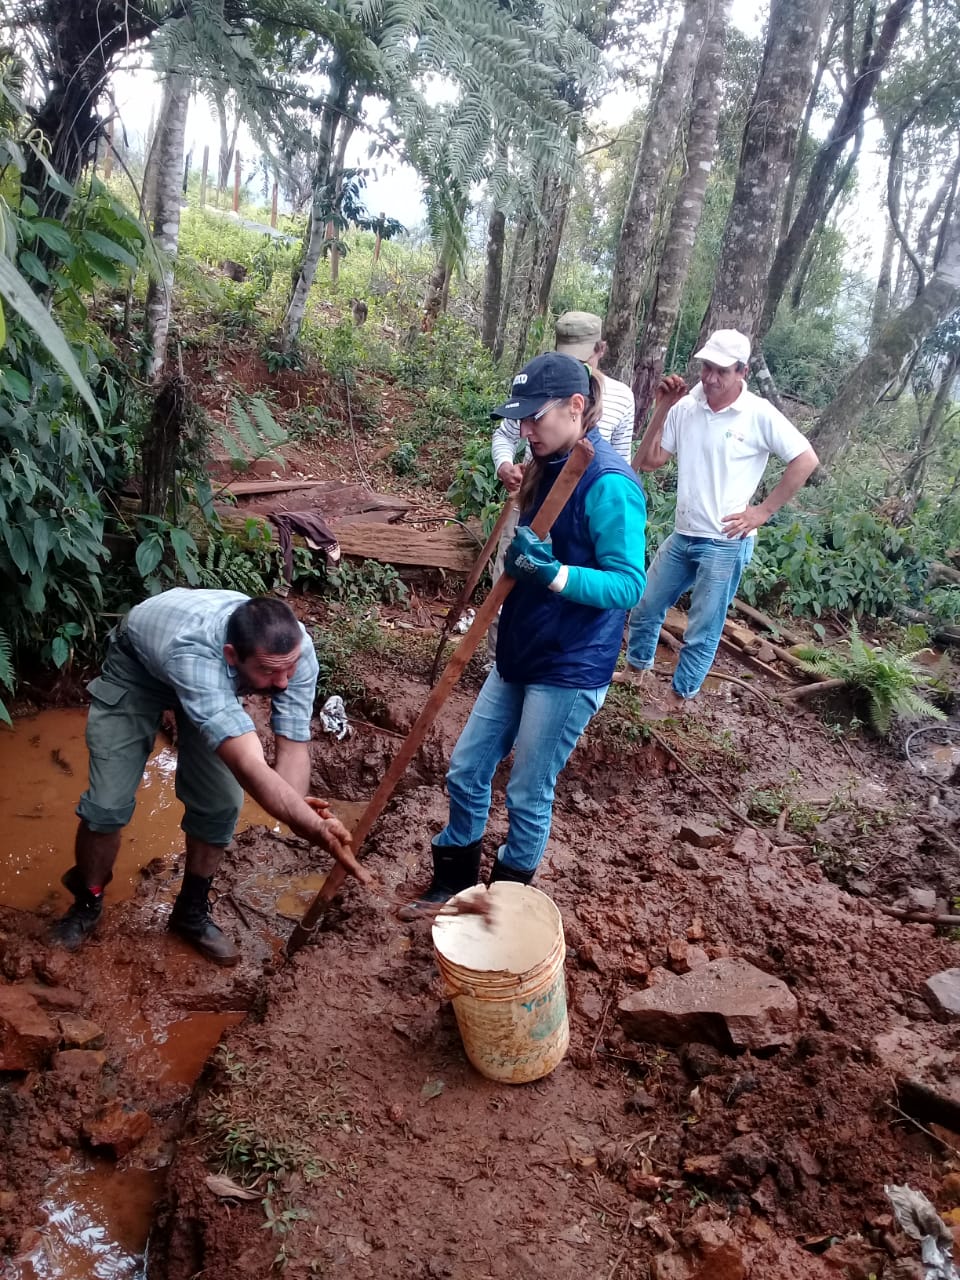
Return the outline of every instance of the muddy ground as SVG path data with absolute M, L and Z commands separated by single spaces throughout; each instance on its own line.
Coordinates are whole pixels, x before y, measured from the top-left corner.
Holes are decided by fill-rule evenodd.
M 298 842 L 256 827 L 240 836 L 220 884 L 219 917 L 243 942 L 242 966 L 225 972 L 198 960 L 162 928 L 178 879 L 170 860 L 148 865 L 132 899 L 111 906 L 96 941 L 74 957 L 46 949 L 42 912 L 0 911 L 0 963 L 8 984 L 33 983 L 47 1005 L 66 998 L 103 1033 L 103 1046 L 84 1059 L 61 1052 L 50 1067 L 2 1076 L 0 1205 L 9 1276 L 82 1276 L 57 1263 L 41 1207 L 50 1186 L 87 1159 L 106 1117 L 144 1131 L 137 1141 L 99 1148 L 123 1170 L 152 1170 L 158 1202 L 145 1268 L 151 1280 L 248 1276 L 604 1277 L 608 1280 L 912 1276 L 917 1247 L 892 1230 L 883 1183 L 909 1181 L 949 1211 L 958 1138 L 947 1130 L 958 1042 L 953 1024 L 937 1020 L 922 992 L 926 977 L 957 964 L 957 944 L 930 925 L 900 923 L 874 904 L 909 903 L 926 889 L 941 911 L 960 887 L 960 858 L 941 837 L 957 839 L 960 804 L 952 787 L 908 769 L 899 753 L 829 727 L 810 712 L 784 711 L 730 685 L 712 689 L 692 718 L 655 729 L 703 779 L 766 831 L 757 836 L 642 733 L 633 694 L 614 691 L 560 780 L 552 839 L 537 884 L 559 904 L 566 933 L 572 1047 L 552 1076 L 533 1084 L 507 1087 L 483 1079 L 468 1064 L 432 956 L 429 926 L 400 924 L 394 908 L 426 882 L 429 839 L 444 823 L 443 767 L 477 689 L 477 672 L 452 698 L 364 853 L 380 882 L 373 894 L 351 884 L 315 942 L 285 964 L 293 879 L 323 870 L 323 859 Z M 723 955 L 744 959 L 786 983 L 799 1002 L 800 1024 L 790 1046 L 760 1055 L 632 1042 L 622 1031 L 617 1002 L 675 970 Z M 358 802 L 371 794 L 399 738 L 362 727 L 344 744 L 316 734 L 313 792 Z M 400 734 L 423 705 L 427 647 L 363 659 L 367 699 L 356 712 Z M 880 1036 L 897 1029 L 935 1058 L 922 1090 L 905 1096 Z M 192 1068 L 146 1032 L 183 1021 Z M 505 832 L 501 770 L 487 842 L 487 859 Z M 677 838 L 682 821 L 717 828 L 703 848 Z M 191 1095 L 190 1077 L 222 1031 L 223 1039 Z

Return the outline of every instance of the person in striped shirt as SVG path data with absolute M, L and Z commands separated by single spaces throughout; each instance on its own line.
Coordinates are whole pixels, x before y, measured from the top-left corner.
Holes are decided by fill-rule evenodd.
M 325 802 L 307 798 L 310 779 L 309 741 L 319 662 L 311 640 L 287 603 L 273 597 L 249 598 L 235 591 L 178 589 L 165 591 L 134 607 L 111 634 L 102 673 L 87 686 L 92 697 L 85 736 L 89 754 L 89 785 L 79 801 L 74 864 L 61 879 L 76 901 L 53 927 L 51 942 L 74 951 L 97 926 L 125 826 L 132 817 L 144 769 L 165 711 L 175 711 L 178 733 L 176 795 L 183 805 L 186 858 L 183 882 L 169 919 L 169 928 L 217 963 L 229 965 L 240 959 L 235 943 L 211 920 L 208 894 L 226 846 L 232 841 L 245 790 L 274 818 L 287 824 L 297 835 L 326 849 L 364 884 L 371 878 L 352 855 L 348 830 L 330 815 Z M 276 749 L 274 766 L 268 765 L 254 723 L 241 702 L 243 694 L 269 694 Z
M 597 431 L 630 466 L 632 459 L 632 447 L 635 425 L 635 398 L 630 386 L 600 372 L 599 365 L 608 347 L 603 339 L 601 317 L 588 312 L 570 311 L 562 314 L 556 322 L 555 351 L 581 361 L 597 377 L 602 393 L 602 414 L 597 424 Z M 529 446 L 521 440 L 520 422 L 504 418 L 492 435 L 492 455 L 496 473 L 511 497 L 518 492 L 523 476 L 523 469 L 530 456 Z M 492 572 L 494 583 L 503 574 L 506 551 L 516 532 L 518 513 L 515 508 L 502 534 Z M 489 664 L 495 660 L 499 618 L 495 618 L 489 627 L 487 639 Z M 523 454 L 520 463 L 515 459 L 522 442 Z

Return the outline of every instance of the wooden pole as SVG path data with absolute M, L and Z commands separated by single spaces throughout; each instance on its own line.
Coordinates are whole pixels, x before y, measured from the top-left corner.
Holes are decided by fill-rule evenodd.
M 489 561 L 496 551 L 500 538 L 514 508 L 514 501 L 512 497 L 508 497 L 494 526 L 459 594 L 448 610 L 443 625 L 431 672 L 430 680 L 431 686 L 436 682 L 441 658 L 446 641 L 452 627 L 459 618 L 464 608 L 470 600 Z
M 382 238 L 382 233 L 381 229 L 386 216 L 385 212 L 381 212 L 376 237 L 373 258 L 373 264 L 378 263 L 381 254 Z
M 272 189 L 271 208 L 271 217 L 270 222 L 271 228 L 276 229 L 278 224 L 278 194 L 279 184 L 275 178 Z
M 339 269 L 339 255 L 336 248 L 335 241 L 336 235 L 334 222 L 332 220 L 327 222 L 325 232 L 325 237 L 326 241 L 331 242 L 330 255 L 330 277 L 332 286 L 336 287 L 338 283 Z
M 471 657 L 481 642 L 493 617 L 515 584 L 514 579 L 505 574 L 497 582 L 478 611 L 474 622 L 448 663 L 439 681 L 429 695 L 419 716 L 387 770 L 352 834 L 353 849 L 357 852 L 386 806 L 397 784 L 418 751 L 425 737 Z M 531 525 L 532 531 L 540 538 L 545 537 L 565 506 L 593 457 L 594 451 L 589 441 L 581 439 L 574 447 Z M 286 951 L 288 958 L 295 954 L 309 938 L 326 909 L 336 896 L 349 873 L 339 862 L 333 866 L 319 892 L 290 937 Z
M 208 178 L 209 156 L 210 146 L 205 144 L 203 152 L 201 181 L 200 202 L 201 210 L 206 206 Z
M 234 179 L 233 208 L 234 212 L 238 212 L 239 208 L 241 169 L 241 157 L 238 148 L 235 152 Z

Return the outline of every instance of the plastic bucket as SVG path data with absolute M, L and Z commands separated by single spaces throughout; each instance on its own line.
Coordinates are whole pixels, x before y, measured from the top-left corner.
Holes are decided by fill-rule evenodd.
M 476 894 L 491 894 L 494 910 L 490 924 L 476 914 L 437 917 L 432 932 L 437 963 L 452 1001 L 467 1058 L 485 1077 L 502 1082 L 521 1083 L 536 1080 L 550 1073 L 564 1057 L 570 1040 L 564 972 L 565 943 L 560 913 L 551 899 L 533 887 L 498 880 L 488 889 L 478 886 L 465 891 L 452 901 Z

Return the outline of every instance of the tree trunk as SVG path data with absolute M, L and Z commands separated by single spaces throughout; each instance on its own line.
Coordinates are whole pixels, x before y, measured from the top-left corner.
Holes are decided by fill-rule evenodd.
M 536 312 L 536 302 L 539 292 L 539 284 L 543 273 L 549 229 L 545 221 L 545 210 L 551 205 L 558 182 L 556 175 L 548 171 L 544 177 L 539 194 L 539 215 L 537 219 L 534 238 L 530 247 L 529 269 L 520 289 L 519 304 L 520 312 L 519 316 L 516 353 L 512 369 L 517 370 L 524 364 L 530 326 Z
M 492 352 L 495 348 L 501 305 L 506 218 L 504 210 L 494 209 L 491 213 L 488 223 L 485 270 L 482 303 L 481 341 L 483 346 Z
M 506 283 L 503 292 L 503 298 L 495 342 L 492 352 L 493 359 L 498 362 L 502 359 L 506 342 L 507 328 L 516 292 L 520 264 L 526 243 L 527 232 L 529 227 L 529 215 L 524 214 L 519 217 L 514 237 Z
M 323 250 L 331 200 L 330 185 L 334 160 L 334 146 L 337 128 L 345 110 L 350 86 L 336 63 L 329 72 L 329 96 L 322 110 L 317 155 L 312 184 L 312 204 L 306 235 L 305 248 L 282 323 L 280 338 L 281 351 L 290 352 L 296 345 L 305 315 L 308 297 Z
M 876 286 L 871 316 L 870 337 L 870 347 L 874 345 L 876 338 L 882 330 L 886 322 L 890 308 L 891 298 L 892 273 L 895 238 L 893 227 L 888 217 L 879 273 Z
M 686 169 L 677 191 L 655 281 L 647 319 L 633 374 L 633 388 L 636 399 L 636 422 L 638 426 L 645 421 L 658 383 L 663 373 L 669 339 L 678 318 L 680 302 L 702 213 L 707 185 L 715 154 L 721 101 L 717 88 L 722 72 L 724 51 L 731 0 L 719 0 L 710 18 L 694 81 L 693 105 L 685 142 Z
M 455 245 L 452 235 L 448 232 L 445 237 L 436 267 L 429 281 L 424 304 L 424 312 L 421 323 L 421 332 L 430 333 L 434 327 L 439 314 L 445 310 L 455 261 Z M 466 209 L 466 197 L 459 197 L 456 204 L 456 216 L 462 220 Z
M 218 160 L 218 188 L 221 193 L 227 189 L 230 179 L 230 174 L 239 131 L 240 117 L 239 107 L 235 112 L 232 129 L 228 125 L 226 105 L 226 86 L 220 86 L 220 95 L 217 100 L 217 109 L 220 137 L 220 150 Z
M 899 34 L 908 17 L 913 0 L 893 0 L 884 17 L 877 41 L 856 70 L 827 138 L 816 156 L 804 195 L 786 238 L 778 247 L 769 274 L 764 305 L 759 325 L 754 332 L 756 344 L 760 345 L 770 328 L 786 288 L 817 225 L 824 221 L 829 211 L 827 204 L 831 191 L 835 201 L 837 194 L 834 179 L 841 157 L 850 142 L 862 136 L 865 112 Z
M 183 377 L 177 374 L 164 380 L 157 391 L 150 422 L 145 432 L 141 448 L 143 486 L 140 512 L 146 515 L 168 518 L 171 498 L 174 492 L 181 442 L 183 438 L 186 420 L 187 388 Z
M 152 382 L 159 377 L 165 362 L 173 293 L 173 262 L 177 255 L 180 223 L 181 192 L 185 131 L 191 83 L 189 77 L 181 73 L 171 73 L 166 80 L 155 145 L 156 187 L 154 218 L 154 238 L 161 253 L 161 279 L 151 278 L 148 288 L 145 309 L 145 339 L 148 352 L 147 377 Z
M 901 478 L 901 487 L 913 510 L 921 497 L 931 454 L 936 447 L 952 396 L 953 385 L 960 368 L 960 347 L 949 356 L 942 372 L 932 404 L 920 431 L 916 450 Z
M 793 163 L 800 118 L 811 87 L 816 51 L 827 8 L 827 0 L 773 0 L 759 81 L 747 116 L 733 201 L 725 228 L 712 295 L 701 325 L 698 348 L 716 328 L 735 327 L 752 337 L 760 319 L 779 226 L 780 199 Z
M 126 0 L 70 0 L 58 4 L 51 0 L 43 6 L 45 20 L 51 27 L 50 47 L 56 50 L 56 56 L 47 63 L 46 96 L 38 109 L 29 113 L 32 126 L 44 134 L 46 157 L 56 172 L 75 185 L 91 155 L 101 126 L 96 108 L 109 80 L 113 58 L 127 45 L 147 37 L 155 30 L 159 22 L 145 14 L 139 6 L 131 7 Z M 25 148 L 26 168 L 22 181 L 23 188 L 33 188 L 43 216 L 55 219 L 62 218 L 71 198 L 48 185 L 46 169 L 32 148 Z
M 547 314 L 568 212 L 571 187 L 570 179 L 558 180 L 555 191 L 544 242 L 544 255 L 538 293 L 537 313 L 543 317 Z
M 842 167 L 835 175 L 831 188 L 824 200 L 821 215 L 805 246 L 796 272 L 791 295 L 790 306 L 795 313 L 799 310 L 803 292 L 805 288 L 827 220 L 838 200 L 845 189 L 858 160 L 863 140 L 863 127 L 857 131 L 853 146 Z
M 615 377 L 630 380 L 635 357 L 638 318 L 644 275 L 655 237 L 657 208 L 673 157 L 685 102 L 689 95 L 714 0 L 686 0 L 683 17 L 662 77 L 653 98 L 632 181 L 618 243 L 604 331 L 608 347 L 606 363 Z
M 951 211 L 949 228 L 941 260 L 916 298 L 886 324 L 868 353 L 847 375 L 833 400 L 821 415 L 811 436 L 811 442 L 818 452 L 822 467 L 828 466 L 846 447 L 854 429 L 890 383 L 896 378 L 904 362 L 923 338 L 937 327 L 960 303 L 960 210 L 956 203 Z
M 782 208 L 779 237 L 781 242 L 786 238 L 793 217 L 796 191 L 802 169 L 805 149 L 822 81 L 827 69 L 843 16 L 838 12 L 832 20 L 828 31 L 820 47 L 820 52 L 800 131 Z

